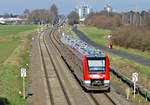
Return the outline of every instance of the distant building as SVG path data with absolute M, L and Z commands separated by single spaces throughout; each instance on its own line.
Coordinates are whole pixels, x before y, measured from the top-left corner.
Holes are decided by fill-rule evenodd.
M 76 7 L 75 10 L 79 15 L 80 21 L 84 21 L 87 15 L 91 13 L 92 12 L 92 8 L 90 8 L 90 6 L 85 4 L 85 3 L 81 5 Z
M 113 9 L 110 5 L 106 5 L 104 8 L 104 10 L 108 12 L 112 12 L 113 10 Z
M 8 24 L 6 23 L 10 24 L 15 23 L 15 24 L 20 23 L 24 21 L 25 21 L 25 19 L 17 17 L 4 18 L 2 16 L 0 19 L 0 24 Z

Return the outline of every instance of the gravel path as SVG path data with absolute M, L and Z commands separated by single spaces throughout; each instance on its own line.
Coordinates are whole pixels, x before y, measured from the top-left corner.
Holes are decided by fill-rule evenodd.
M 80 39 L 97 48 L 105 51 L 110 52 L 119 56 L 122 57 L 132 60 L 140 64 L 150 67 L 150 59 L 145 58 L 140 56 L 137 56 L 124 52 L 114 49 L 110 49 L 107 47 L 105 47 L 96 43 L 95 42 L 90 40 L 86 35 L 77 29 L 77 27 L 74 27 L 73 30 L 78 36 Z

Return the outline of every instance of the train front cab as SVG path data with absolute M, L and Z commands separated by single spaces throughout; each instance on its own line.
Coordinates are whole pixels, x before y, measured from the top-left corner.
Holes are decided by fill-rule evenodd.
M 84 70 L 84 79 L 83 84 L 86 89 L 91 90 L 99 90 L 110 91 L 110 83 L 109 68 L 109 61 L 108 56 L 104 57 L 88 57 L 84 56 L 83 68 Z

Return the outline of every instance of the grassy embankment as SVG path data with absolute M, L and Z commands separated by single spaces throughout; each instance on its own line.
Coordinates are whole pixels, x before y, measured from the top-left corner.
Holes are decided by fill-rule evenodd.
M 35 31 L 33 30 L 37 28 L 37 26 L 0 26 L 0 104 L 9 105 L 25 105 L 26 102 L 27 101 L 22 98 L 22 95 L 19 95 L 19 91 L 23 92 L 22 91 L 22 79 L 20 76 L 20 68 L 23 67 L 27 69 L 27 74 L 29 71 L 29 64 L 30 58 L 29 56 L 31 44 L 31 39 L 34 34 L 35 36 Z M 27 76 L 26 83 L 27 85 L 28 79 L 28 78 Z
M 138 72 L 139 74 L 139 79 L 138 83 L 145 87 L 146 88 L 150 90 L 150 68 L 139 64 L 133 61 L 118 56 L 104 51 L 109 56 L 111 63 L 111 67 L 114 68 L 131 79 L 133 71 L 134 72 Z M 111 40 L 104 37 L 105 36 L 111 33 L 109 30 L 105 30 L 94 28 L 96 27 L 84 26 L 79 26 L 78 29 L 86 34 L 89 38 L 97 43 L 98 43 L 107 47 L 108 47 L 110 41 Z M 150 58 L 150 53 L 132 49 L 127 49 L 116 46 L 113 46 L 113 48 L 123 51 L 133 54 L 143 56 L 147 58 Z M 115 76 L 111 75 L 111 81 L 118 86 L 120 86 L 125 93 L 127 86 L 119 81 Z M 136 100 L 132 98 L 131 98 L 131 100 L 135 100 L 136 102 L 136 103 L 141 104 L 145 103 L 145 99 L 143 98 L 136 98 L 138 99 Z M 138 102 L 136 101 L 138 100 L 139 100 Z M 138 97 L 140 97 L 139 95 Z
M 71 35 L 77 38 L 79 37 L 72 31 L 72 29 L 73 27 L 68 25 L 68 26 L 63 27 L 63 29 L 61 29 L 61 33 L 64 33 L 66 35 Z

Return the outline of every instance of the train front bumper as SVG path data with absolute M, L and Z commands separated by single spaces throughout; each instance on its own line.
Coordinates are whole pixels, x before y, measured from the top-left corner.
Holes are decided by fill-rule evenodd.
M 93 86 L 91 85 L 91 81 L 84 81 L 84 84 L 83 84 L 86 89 L 89 90 L 108 90 L 110 88 L 110 84 L 109 80 L 105 81 L 104 80 L 104 84 L 99 86 Z

